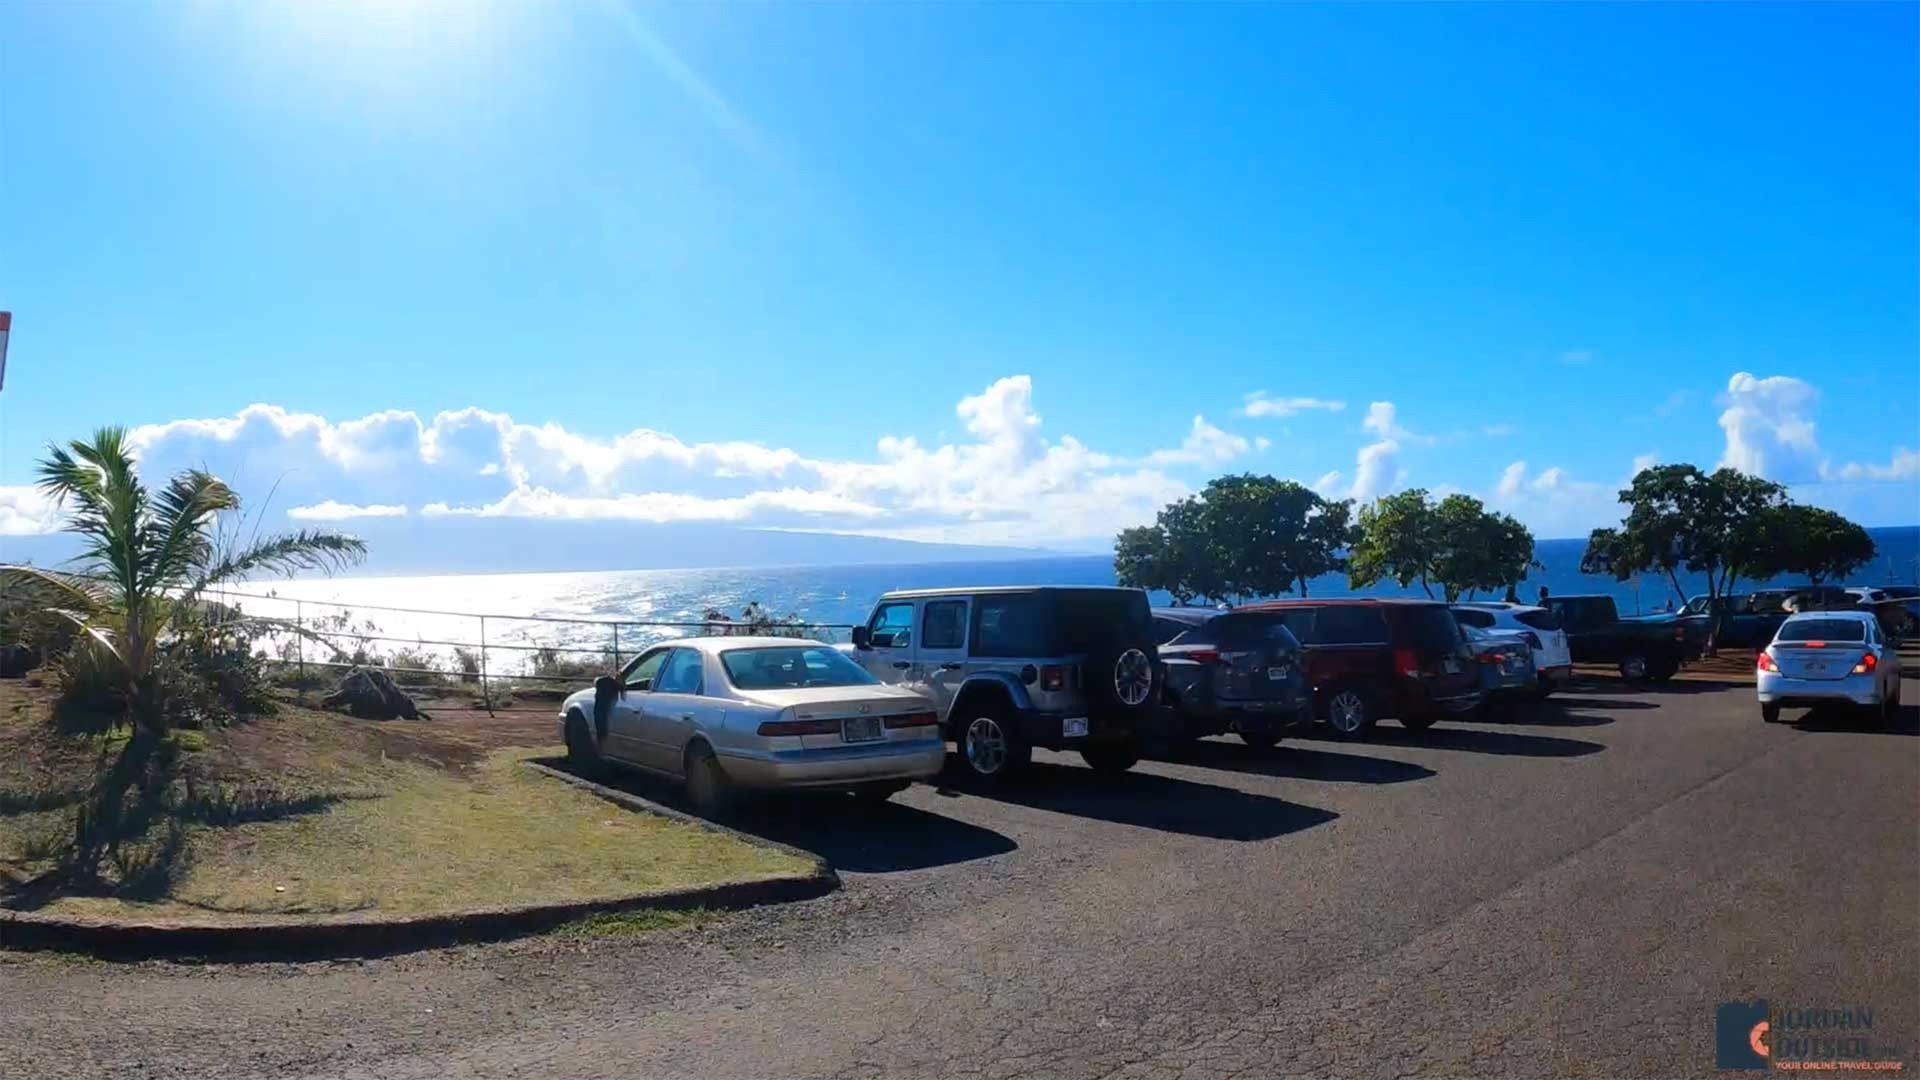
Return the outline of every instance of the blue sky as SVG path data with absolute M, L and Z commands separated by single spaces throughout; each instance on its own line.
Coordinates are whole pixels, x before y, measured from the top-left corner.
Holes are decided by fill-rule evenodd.
M 305 521 L 464 515 L 687 521 L 1086 548 L 1214 474 L 1251 468 L 1363 498 L 1409 484 L 1478 494 L 1555 537 L 1617 518 L 1611 495 L 1640 460 L 1727 461 L 1798 484 L 1797 493 L 1877 525 L 1920 521 L 1920 168 L 1916 7 L 1871 6 L 657 6 L 605 4 L 16 5 L 0 49 L 0 306 L 16 312 L 0 429 L 0 534 L 40 531 L 58 519 L 26 486 L 40 447 L 111 421 L 135 426 L 152 468 L 208 463 Z

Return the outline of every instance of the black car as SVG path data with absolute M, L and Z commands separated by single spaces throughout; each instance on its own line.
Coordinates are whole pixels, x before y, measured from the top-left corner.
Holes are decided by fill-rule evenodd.
M 1160 646 L 1159 655 L 1164 667 L 1163 699 L 1172 714 L 1171 737 L 1186 740 L 1233 732 L 1252 748 L 1271 748 L 1287 730 L 1312 723 L 1312 697 L 1300 645 L 1279 614 L 1253 611 L 1229 612 L 1177 608 L 1155 610 L 1155 622 L 1185 621 L 1187 628 Z

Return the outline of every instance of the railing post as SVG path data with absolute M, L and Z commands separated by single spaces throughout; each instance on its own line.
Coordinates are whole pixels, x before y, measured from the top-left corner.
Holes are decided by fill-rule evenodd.
M 480 674 L 483 696 L 483 702 L 490 716 L 495 715 L 491 699 L 490 686 L 487 665 L 486 630 L 486 619 L 485 615 L 479 615 L 480 657 Z
M 296 642 L 298 669 L 298 676 L 297 699 L 304 703 L 306 696 L 306 671 L 304 663 L 304 630 L 303 607 L 300 601 L 296 598 Z
M 622 669 L 623 665 L 619 635 L 619 623 L 615 622 L 612 627 L 613 647 L 615 662 L 615 671 Z

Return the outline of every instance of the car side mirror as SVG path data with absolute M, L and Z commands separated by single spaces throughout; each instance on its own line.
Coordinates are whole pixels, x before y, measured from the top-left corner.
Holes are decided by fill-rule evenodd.
M 851 632 L 851 642 L 857 649 L 866 650 L 871 648 L 871 636 L 869 626 L 854 626 Z

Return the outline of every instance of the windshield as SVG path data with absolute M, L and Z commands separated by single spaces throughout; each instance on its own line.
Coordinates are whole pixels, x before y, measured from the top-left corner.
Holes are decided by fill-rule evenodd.
M 775 646 L 728 650 L 721 653 L 721 662 L 729 680 L 736 689 L 751 691 L 793 688 L 874 685 L 879 681 L 835 649 L 825 646 Z
M 1827 641 L 1860 642 L 1865 640 L 1865 623 L 1855 619 L 1805 619 L 1788 621 L 1782 625 L 1776 640 L 1782 642 Z
M 1688 601 L 1684 609 L 1684 614 L 1695 615 L 1706 613 L 1709 602 L 1709 596 L 1696 596 Z

